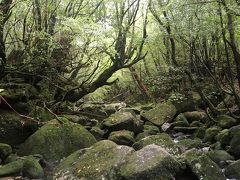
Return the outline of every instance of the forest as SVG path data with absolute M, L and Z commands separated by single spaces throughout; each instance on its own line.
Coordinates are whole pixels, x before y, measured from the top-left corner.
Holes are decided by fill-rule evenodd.
M 195 180 L 240 180 L 240 0 L 0 0 L 0 180 L 28 180 L 32 179 L 47 180 Z

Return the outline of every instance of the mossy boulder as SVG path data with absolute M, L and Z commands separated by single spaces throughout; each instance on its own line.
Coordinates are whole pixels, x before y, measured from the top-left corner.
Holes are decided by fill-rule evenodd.
M 174 177 L 180 169 L 180 163 L 179 163 L 164 149 L 159 146 L 152 144 L 153 145 L 149 145 L 127 157 L 125 162 L 122 167 L 121 165 L 120 172 L 123 179 L 134 180 L 138 179 L 139 180 L 143 180 L 147 179 L 152 180 L 158 179 L 159 180 L 170 180 L 174 179 Z
M 0 141 L 1 143 L 5 143 L 11 145 L 16 145 L 21 143 L 25 141 L 27 137 L 31 135 L 34 131 L 33 126 L 35 126 L 30 124 L 32 123 L 25 123 L 25 125 L 23 125 L 23 120 L 20 116 L 15 113 L 11 111 L 0 110 Z
M 197 121 L 194 121 L 188 126 L 193 127 L 203 127 L 205 125 L 201 122 Z
M 143 132 L 138 134 L 137 134 L 135 138 L 136 141 L 140 141 L 140 140 L 149 136 L 150 136 L 152 135 L 147 132 Z
M 93 136 L 98 140 L 102 140 L 104 138 L 105 132 L 105 131 L 96 126 L 95 126 L 91 128 L 90 131 Z
M 0 143 L 0 159 L 3 160 L 12 153 L 12 147 L 10 145 L 2 143 Z
M 207 142 L 213 143 L 216 139 L 215 138 L 221 130 L 221 128 L 217 126 L 209 128 L 206 130 L 206 132 L 204 138 L 205 139 L 202 141 Z
M 229 145 L 230 144 L 231 138 L 230 134 L 229 129 L 225 129 L 221 131 L 220 131 L 216 137 L 216 140 L 220 142 L 222 147 L 225 147 Z
M 177 114 L 177 110 L 175 106 L 170 102 L 166 102 L 158 104 L 157 104 L 155 108 L 154 108 L 149 111 L 143 112 L 142 115 L 145 119 L 151 122 L 159 127 L 160 127 L 166 122 L 172 121 L 176 114 Z
M 22 168 L 23 166 L 24 160 L 18 160 L 14 161 L 5 165 L 1 166 L 0 167 L 0 177 L 2 177 L 10 175 L 17 175 L 21 173 L 22 172 Z
M 194 132 L 193 136 L 197 138 L 203 139 L 204 138 L 206 133 L 206 129 L 204 127 L 200 127 Z
M 98 125 L 98 121 L 94 119 L 90 118 L 86 116 L 69 115 L 64 115 L 62 116 L 68 119 L 68 120 L 72 122 L 77 123 L 83 126 L 87 126 L 91 127 L 96 126 Z
M 31 179 L 37 179 L 42 178 L 44 177 L 44 173 L 43 169 L 39 163 L 39 160 L 32 156 L 28 156 L 24 161 L 22 171 L 23 176 L 26 177 L 30 178 Z
M 236 125 L 237 121 L 237 120 L 227 115 L 221 115 L 217 117 L 216 120 L 218 126 L 224 129 L 226 129 L 230 128 L 235 125 Z
M 199 178 L 197 179 L 206 180 L 225 180 L 224 173 L 223 175 L 222 171 L 215 162 L 212 161 L 207 155 L 200 153 L 196 151 L 189 151 L 189 152 L 185 154 L 185 158 L 187 167 L 189 167 L 192 172 L 193 173 Z
M 230 154 L 223 150 L 213 150 L 215 151 L 211 151 L 207 153 L 207 154 L 213 162 L 214 161 L 217 165 L 218 163 L 219 167 L 223 168 L 224 167 L 227 165 L 227 161 L 232 160 L 234 160 L 234 157 L 230 155 Z
M 207 121 L 208 117 L 206 113 L 201 111 L 193 111 L 191 112 L 185 112 L 184 114 L 188 121 L 190 123 L 194 121 L 198 121 L 203 122 L 203 123 Z
M 119 179 L 119 168 L 123 163 L 126 156 L 134 152 L 134 150 L 127 146 L 119 146 L 114 142 L 107 140 L 98 142 L 89 148 L 77 151 L 72 154 L 59 164 L 54 171 L 54 175 L 53 179 L 58 180 L 62 179 L 63 175 L 67 179 L 89 179 L 100 180 L 104 179 L 115 180 Z
M 132 131 L 136 133 L 142 131 L 143 127 L 143 122 L 138 119 L 133 115 L 129 112 L 120 112 L 113 114 L 102 122 L 102 124 L 103 128 L 108 130 L 110 131 L 127 130 Z
M 176 132 L 181 132 L 187 134 L 193 134 L 197 129 L 198 131 L 198 127 L 181 127 L 177 126 L 172 129 Z
M 236 132 L 233 136 L 233 137 L 230 142 L 230 147 L 229 152 L 235 156 L 235 157 L 240 158 L 240 130 Z
M 171 123 L 170 128 L 171 129 L 173 129 L 175 127 L 189 127 L 189 123 L 185 121 L 179 121 Z
M 27 139 L 20 147 L 18 152 L 20 155 L 41 154 L 43 155 L 45 159 L 50 160 L 59 160 L 62 158 L 67 156 L 77 150 L 84 148 L 89 147 L 94 144 L 96 140 L 93 135 L 89 132 L 82 126 L 78 124 L 73 123 L 65 119 L 61 118 L 62 120 L 60 123 L 59 120 L 52 120 L 42 127 Z
M 201 139 L 197 138 L 192 139 L 188 138 L 189 139 L 183 139 L 179 140 L 176 144 L 179 148 L 182 151 L 180 152 L 185 152 L 187 150 L 194 148 L 200 148 L 204 147 L 204 145 Z
M 236 180 L 240 179 L 240 160 L 239 160 L 237 161 L 236 161 L 229 165 L 225 170 L 225 174 L 227 178 L 232 179 L 236 179 Z
M 158 127 L 153 125 L 144 125 L 143 128 L 144 126 L 143 131 L 144 132 L 145 132 L 151 135 L 155 135 L 159 133 L 160 133 L 160 131 Z
M 39 120 L 43 122 L 49 121 L 50 120 L 54 118 L 55 116 L 51 113 L 45 108 L 38 106 L 34 106 L 31 111 L 29 115 L 29 116 Z
M 134 137 L 134 133 L 130 131 L 124 130 L 120 130 L 122 131 L 117 131 L 111 132 L 108 138 L 110 140 L 114 142 L 119 145 L 124 145 L 131 146 L 135 141 Z
M 184 114 L 185 113 L 182 113 L 178 115 L 174 120 L 174 122 L 182 121 L 188 123 L 188 122 Z
M 149 136 L 140 140 L 133 144 L 133 148 L 136 150 L 142 149 L 143 148 L 148 145 L 154 144 L 159 146 L 163 148 L 171 154 L 177 154 L 179 150 L 178 149 L 174 142 L 168 134 L 164 133 L 156 135 L 153 135 Z

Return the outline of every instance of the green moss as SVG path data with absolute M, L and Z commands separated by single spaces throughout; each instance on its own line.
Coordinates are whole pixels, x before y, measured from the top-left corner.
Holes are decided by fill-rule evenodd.
M 155 134 L 160 133 L 160 131 L 158 127 L 153 125 L 144 125 L 144 127 L 143 131 L 151 135 L 157 135 Z
M 180 140 L 177 142 L 177 146 L 183 151 L 185 151 L 189 149 L 196 148 L 202 148 L 204 145 L 201 139 L 197 138 L 193 139 L 184 139 Z
M 129 154 L 133 152 L 132 148 L 125 146 L 117 146 L 113 141 L 104 140 L 106 141 L 101 141 L 93 145 L 91 148 L 85 149 L 85 151 L 81 150 L 78 151 L 68 157 L 56 168 L 54 178 L 55 179 L 62 177 L 63 173 L 67 178 L 74 177 L 77 179 L 97 179 L 95 180 L 102 179 L 112 179 L 114 180 L 119 178 L 117 173 L 119 167 L 123 162 L 124 158 Z
M 223 129 L 225 130 L 220 131 L 216 137 L 216 140 L 220 142 L 222 147 L 225 147 L 230 144 L 231 136 L 230 138 L 230 133 L 228 129 Z
M 207 129 L 205 134 L 204 141 L 204 142 L 208 142 L 213 143 L 215 140 L 215 136 L 217 136 L 217 135 L 221 130 L 221 128 L 216 126 L 217 127 L 212 127 Z
M 235 125 L 236 125 L 237 121 L 237 120 L 227 115 L 220 115 L 222 116 L 218 116 L 216 119 L 218 126 L 222 128 L 227 129 Z
M 24 177 L 27 177 L 31 179 L 37 179 L 42 178 L 44 177 L 44 173 L 43 169 L 39 163 L 37 159 L 32 156 L 29 156 L 24 160 L 22 172 Z
M 166 149 L 169 153 L 173 154 L 177 154 L 178 152 L 178 148 L 175 144 L 171 138 L 168 134 L 163 133 L 161 134 L 149 136 L 140 140 L 137 142 L 133 144 L 133 148 L 136 150 L 142 149 L 144 147 L 151 144 L 154 144 Z
M 80 125 L 69 122 L 66 118 L 61 118 L 61 123 L 57 120 L 53 120 L 49 122 L 27 139 L 25 143 L 21 145 L 19 150 L 19 154 L 23 155 L 36 154 L 42 154 L 46 159 L 53 160 L 59 160 L 64 157 L 79 149 L 88 147 L 96 142 L 95 138 L 83 127 Z
M 226 177 L 230 179 L 240 179 L 240 160 L 237 161 L 229 165 L 225 170 Z
M 155 108 L 154 108 L 149 111 L 147 111 L 143 113 L 142 114 L 143 117 L 154 124 L 160 127 L 161 126 L 165 123 L 165 122 L 170 121 L 173 119 L 177 112 L 176 107 L 170 102 L 163 102 L 165 103 L 157 104 Z
M 230 142 L 230 150 L 231 154 L 232 154 L 238 158 L 240 158 L 240 131 L 239 131 L 235 133 L 231 141 Z
M 221 150 L 213 150 L 215 151 L 211 151 L 206 154 L 211 158 L 212 162 L 213 161 L 221 167 L 223 168 L 224 162 L 226 165 L 226 161 L 230 160 L 234 160 L 234 157 L 230 155 L 230 154 L 225 151 Z
M 12 147 L 7 144 L 0 143 L 0 159 L 3 160 L 9 155 L 12 153 Z
M 108 138 L 110 140 L 116 143 L 117 144 L 122 145 L 126 145 L 131 146 L 135 141 L 134 137 L 134 133 L 130 131 L 124 130 L 120 130 L 122 131 L 115 131 L 110 134 Z
M 208 118 L 207 114 L 204 112 L 196 111 L 192 111 L 194 112 L 185 112 L 184 114 L 188 121 L 190 123 L 194 121 L 206 122 L 206 121 Z
M 11 175 L 14 174 L 20 174 L 21 170 L 22 172 L 22 168 L 24 161 L 22 160 L 16 160 L 18 161 L 14 161 L 10 163 L 0 167 L 0 177 L 5 176 Z

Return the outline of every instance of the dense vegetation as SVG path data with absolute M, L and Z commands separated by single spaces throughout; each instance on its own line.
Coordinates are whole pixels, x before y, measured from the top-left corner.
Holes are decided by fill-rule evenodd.
M 240 122 L 240 55 L 239 44 L 240 0 L 235 0 L 0 0 L 0 159 L 4 168 L 0 170 L 0 176 L 19 174 L 32 178 L 44 177 L 55 178 L 66 177 L 95 179 L 101 176 L 108 179 L 138 179 L 144 177 L 151 179 L 192 178 L 211 180 L 211 174 L 213 179 L 240 178 L 240 173 L 234 170 L 240 167 Z M 140 156 L 151 156 L 147 152 L 159 153 L 152 157 L 156 162 L 147 162 L 144 170 L 136 159 Z M 214 169 L 213 175 L 205 169 L 195 167 L 194 161 L 201 165 L 207 164 Z M 95 152 L 103 153 L 96 166 L 90 166 Z M 75 152 L 56 167 L 49 167 L 49 162 L 57 161 Z M 109 164 L 106 170 L 100 169 L 95 172 L 94 167 L 101 167 L 108 158 Z M 74 166 L 68 162 L 73 162 L 73 158 L 82 158 L 83 162 L 75 162 Z M 201 151 L 205 146 L 210 148 L 207 154 Z M 16 160 L 17 155 L 24 156 L 25 160 Z M 184 152 L 195 147 L 197 152 Z M 126 162 L 122 167 L 121 155 Z M 12 149 L 18 153 L 14 159 Z M 162 172 L 161 176 L 157 173 L 159 166 Z M 111 169 L 119 166 L 120 172 Z M 69 173 L 63 171 L 66 167 L 70 168 Z M 43 145 L 52 148 L 42 150 Z M 226 172 L 223 176 L 221 171 L 224 167 Z M 88 166 L 91 170 L 87 171 L 83 168 Z M 39 161 L 47 161 L 40 166 Z M 109 154 L 105 153 L 106 149 L 110 149 Z M 44 174 L 41 168 L 46 166 Z M 39 169 L 39 173 L 35 172 L 34 168 Z M 182 152 L 185 158 L 179 157 Z M 113 141 L 99 141 L 105 139 Z M 153 146 L 153 142 L 160 146 Z M 134 168 L 141 169 L 135 172 Z M 85 151 L 86 147 L 92 147 Z

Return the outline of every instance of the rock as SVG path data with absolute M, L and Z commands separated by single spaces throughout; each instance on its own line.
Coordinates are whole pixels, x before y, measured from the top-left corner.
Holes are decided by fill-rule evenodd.
M 103 128 L 107 129 L 111 131 L 126 130 L 132 131 L 136 133 L 141 131 L 143 128 L 143 123 L 134 116 L 129 112 L 125 112 L 121 113 L 117 113 L 113 114 L 102 122 L 102 124 Z
M 160 131 L 158 127 L 153 125 L 144 125 L 143 128 L 144 126 L 143 131 L 151 135 L 157 135 L 155 134 L 160 133 Z
M 166 122 L 167 123 L 165 123 L 161 126 L 161 130 L 164 132 L 168 132 L 170 130 L 171 124 Z
M 63 117 L 67 118 L 68 120 L 72 122 L 77 123 L 83 126 L 89 126 L 91 127 L 96 126 L 98 125 L 98 121 L 94 119 L 92 119 L 86 116 L 69 115 L 64 115 Z
M 182 113 L 178 115 L 174 120 L 175 122 L 182 121 L 188 123 L 188 122 L 184 114 Z
M 194 137 L 202 139 L 206 136 L 205 135 L 206 129 L 203 127 L 199 127 L 194 133 Z
M 0 159 L 5 160 L 6 157 L 12 153 L 12 147 L 10 145 L 6 144 L 0 143 Z
M 198 121 L 194 121 L 188 126 L 193 127 L 203 127 L 204 125 L 204 124 Z
M 151 180 L 155 179 L 162 180 L 172 180 L 176 174 L 180 169 L 180 163 L 177 162 L 169 153 L 159 146 L 155 145 L 152 144 L 147 146 L 140 150 L 134 153 L 126 158 L 126 161 L 120 169 L 120 173 L 123 178 L 123 179 L 134 180 L 143 180 L 147 179 Z
M 217 127 L 212 127 L 207 129 L 205 135 L 204 140 L 202 141 L 207 142 L 213 143 L 215 140 L 215 136 L 217 136 L 217 135 L 221 130 L 221 128 L 216 126 Z
M 207 121 L 208 117 L 206 113 L 204 112 L 196 111 L 192 111 L 194 112 L 185 112 L 184 114 L 188 121 L 190 123 L 194 121 L 199 121 L 205 123 Z
M 136 141 L 138 141 L 146 137 L 151 136 L 148 132 L 144 132 L 137 134 L 137 136 L 135 138 Z
M 1 110 L 0 113 L 0 141 L 1 143 L 5 143 L 11 145 L 16 145 L 21 143 L 25 141 L 25 139 L 33 133 L 32 127 L 33 126 L 27 123 L 24 127 L 23 124 L 22 119 L 17 114 L 13 112 L 5 111 Z
M 106 140 L 95 143 L 92 147 L 85 149 L 77 151 L 72 154 L 59 164 L 54 171 L 54 175 L 53 180 L 61 180 L 63 176 L 66 179 L 92 179 L 97 180 L 108 179 L 115 180 L 119 179 L 119 168 L 123 163 L 126 156 L 134 152 L 132 148 L 125 146 L 119 146 L 111 141 Z
M 166 102 L 158 104 L 157 104 L 155 108 L 154 108 L 149 111 L 143 112 L 142 115 L 145 119 L 151 122 L 159 127 L 160 127 L 165 123 L 170 121 L 173 120 L 173 119 L 177 112 L 176 107 L 170 102 Z
M 186 134 L 193 134 L 197 129 L 198 131 L 198 127 L 177 127 L 179 126 L 175 127 L 172 129 L 176 132 L 182 132 Z
M 230 155 L 230 154 L 223 150 L 213 150 L 215 151 L 211 151 L 206 154 L 212 159 L 210 160 L 214 161 L 217 165 L 218 163 L 219 167 L 223 168 L 227 165 L 227 161 L 232 160 L 234 160 L 234 157 Z
M 37 179 L 42 178 L 44 177 L 44 173 L 43 169 L 39 163 L 37 159 L 32 156 L 28 156 L 24 161 L 22 171 L 23 176 L 26 177 L 30 178 L 31 179 Z
M 0 166 L 0 177 L 11 175 L 20 174 L 22 170 L 22 168 L 24 161 L 22 160 L 17 160 L 2 166 Z
M 199 178 L 197 179 L 206 180 L 225 180 L 224 174 L 223 174 L 221 170 L 216 163 L 213 162 L 207 155 L 194 151 L 190 151 L 185 154 L 185 158 L 187 166 L 191 169 L 190 170 Z
M 175 127 L 189 127 L 189 123 L 184 121 L 179 121 L 171 123 L 170 129 L 173 129 Z
M 225 147 L 229 145 L 230 144 L 231 138 L 230 133 L 228 129 L 223 129 L 225 130 L 220 131 L 216 137 L 217 138 L 215 139 L 221 143 L 221 147 Z
M 237 161 L 236 161 L 229 165 L 225 170 L 225 174 L 227 178 L 232 179 L 236 179 L 236 180 L 240 179 L 240 160 L 239 160 Z
M 230 142 L 230 147 L 229 152 L 235 156 L 235 157 L 240 158 L 240 130 L 234 134 L 233 137 Z
M 217 117 L 216 120 L 218 126 L 224 129 L 226 129 L 230 128 L 235 125 L 236 125 L 237 121 L 237 120 L 227 115 L 221 115 Z
M 4 164 L 7 164 L 12 162 L 18 160 L 18 156 L 15 154 L 11 154 L 4 160 Z
M 111 132 L 111 133 L 108 138 L 110 140 L 114 142 L 119 145 L 125 145 L 130 146 L 135 142 L 134 137 L 134 133 L 130 131 L 124 130 L 120 130 L 122 131 L 117 131 Z
M 189 138 L 187 139 L 183 139 L 179 140 L 176 144 L 179 148 L 182 151 L 180 152 L 185 152 L 187 150 L 194 148 L 200 148 L 204 147 L 204 145 L 201 139 L 197 138 L 193 139 L 189 139 Z
M 136 150 L 142 149 L 144 147 L 148 145 L 154 144 L 159 146 L 165 149 L 171 154 L 176 154 L 178 153 L 178 149 L 177 147 L 171 138 L 168 134 L 163 133 L 161 134 L 149 136 L 140 140 L 133 144 L 133 148 Z
M 105 135 L 105 131 L 96 126 L 92 127 L 90 131 L 91 133 L 98 141 L 103 139 L 104 135 Z
M 33 106 L 33 107 L 30 113 L 29 112 L 29 116 L 39 120 L 42 122 L 46 122 L 50 120 L 55 118 L 56 117 L 45 108 L 38 106 Z
M 53 120 L 43 126 L 26 140 L 20 147 L 18 153 L 21 155 L 42 154 L 46 160 L 59 160 L 62 158 L 67 156 L 73 152 L 80 149 L 84 148 L 89 147 L 94 144 L 96 140 L 93 135 L 89 132 L 82 126 L 78 124 L 73 123 L 61 117 L 61 123 L 57 120 Z

